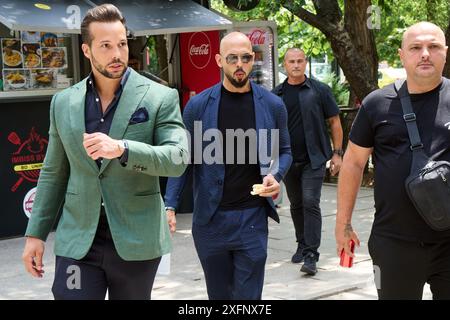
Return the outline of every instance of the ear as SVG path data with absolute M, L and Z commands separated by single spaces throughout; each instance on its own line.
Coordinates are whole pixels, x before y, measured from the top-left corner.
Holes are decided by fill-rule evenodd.
M 215 57 L 216 62 L 219 67 L 221 68 L 223 67 L 222 60 L 222 56 L 220 54 L 216 54 Z
M 403 55 L 404 53 L 402 49 L 400 47 L 398 50 L 398 54 L 403 65 Z
M 87 44 L 83 43 L 81 47 L 82 50 L 85 57 L 90 60 L 91 58 L 90 59 L 91 54 L 89 46 Z

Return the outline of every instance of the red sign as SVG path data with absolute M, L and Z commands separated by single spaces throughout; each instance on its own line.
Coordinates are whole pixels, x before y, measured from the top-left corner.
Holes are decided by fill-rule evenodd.
M 205 89 L 217 83 L 221 80 L 220 75 L 220 69 L 217 65 L 215 59 L 215 54 L 219 52 L 219 31 L 209 31 L 207 32 L 184 33 L 180 34 L 181 79 L 182 77 L 183 107 L 185 106 L 189 98 L 199 93 Z

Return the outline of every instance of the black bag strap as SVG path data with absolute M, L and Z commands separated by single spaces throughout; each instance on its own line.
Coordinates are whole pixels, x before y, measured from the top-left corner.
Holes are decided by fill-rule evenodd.
M 395 80 L 395 88 L 400 99 L 401 105 L 402 105 L 403 115 L 406 124 L 411 145 L 410 144 L 410 148 L 413 153 L 413 162 L 411 166 L 411 172 L 415 172 L 421 169 L 428 162 L 428 158 L 425 153 L 423 149 L 423 144 L 421 140 L 416 121 L 416 116 L 413 110 L 409 94 L 407 87 L 407 82 L 404 80 Z

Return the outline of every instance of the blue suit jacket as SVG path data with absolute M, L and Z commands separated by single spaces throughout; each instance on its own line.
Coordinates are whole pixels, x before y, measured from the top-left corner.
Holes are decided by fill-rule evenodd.
M 186 179 L 189 174 L 193 174 L 193 188 L 194 198 L 193 223 L 203 225 L 208 223 L 220 204 L 222 198 L 225 169 L 224 164 L 205 164 L 203 160 L 201 164 L 195 164 L 194 159 L 194 153 L 201 140 L 201 153 L 211 141 L 205 141 L 201 138 L 194 136 L 194 121 L 201 121 L 203 134 L 207 129 L 218 129 L 218 115 L 222 82 L 212 87 L 191 98 L 185 108 L 183 118 L 186 128 L 190 132 L 191 163 L 181 177 L 168 179 L 165 197 L 166 206 L 177 208 Z M 251 82 L 253 96 L 256 124 L 256 128 L 259 146 L 267 140 L 266 155 L 272 159 L 272 163 L 262 163 L 258 157 L 259 164 L 261 169 L 262 177 L 270 172 L 279 183 L 287 172 L 292 162 L 289 135 L 287 127 L 287 113 L 284 103 L 280 98 L 261 87 Z M 276 221 L 280 221 L 271 197 L 266 198 L 272 208 L 268 214 Z M 277 158 L 270 146 L 272 138 L 280 142 L 276 147 L 279 155 Z M 268 139 L 260 139 L 260 129 L 268 129 Z M 278 129 L 279 139 L 272 135 L 270 129 Z

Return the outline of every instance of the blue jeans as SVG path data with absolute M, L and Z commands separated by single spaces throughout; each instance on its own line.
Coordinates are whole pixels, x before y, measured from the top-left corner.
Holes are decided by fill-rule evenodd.
M 295 229 L 298 246 L 302 251 L 304 256 L 313 253 L 317 262 L 319 258 L 318 249 L 320 245 L 321 239 L 322 219 L 321 215 L 320 202 L 322 185 L 325 174 L 325 164 L 317 169 L 312 169 L 311 163 L 302 164 L 293 162 L 284 180 L 290 204 L 290 209 Z

